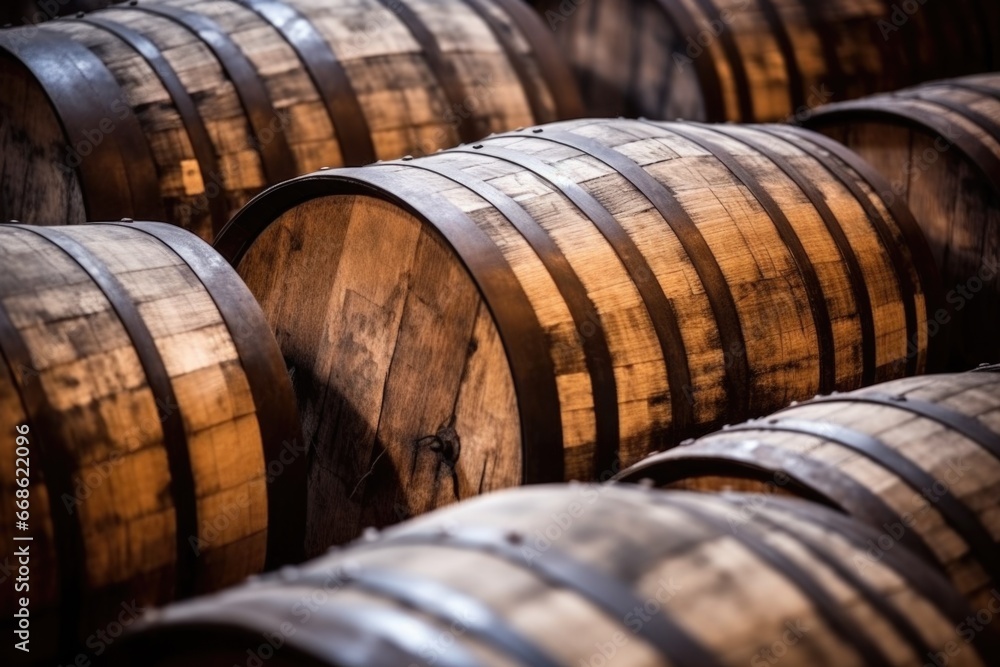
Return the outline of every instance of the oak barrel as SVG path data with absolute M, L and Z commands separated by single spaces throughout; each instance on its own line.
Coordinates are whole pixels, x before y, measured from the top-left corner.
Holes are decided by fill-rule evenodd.
M 750 665 L 825 666 L 924 665 L 934 654 L 945 654 L 949 665 L 988 665 L 1000 660 L 996 634 L 988 630 L 966 642 L 959 629 L 970 608 L 939 574 L 902 548 L 870 563 L 864 551 L 877 534 L 863 525 L 801 501 L 735 496 L 725 498 L 678 492 L 646 492 L 629 487 L 580 485 L 526 489 L 496 494 L 410 522 L 338 553 L 207 599 L 170 606 L 116 648 L 124 664 L 226 666 L 264 657 L 268 665 L 398 666 L 403 665 L 575 667 L 616 664 L 643 667 L 732 667 Z M 949 657 L 946 646 L 962 648 Z
M 941 273 L 946 294 L 947 326 L 955 331 L 951 370 L 966 370 L 983 361 L 1000 362 L 1000 73 L 941 81 L 887 95 L 830 105 L 817 110 L 805 123 L 850 147 L 881 172 L 891 186 L 887 196 L 907 202 L 928 240 Z
M 718 121 L 766 122 L 782 120 L 819 104 L 902 88 L 922 81 L 1000 69 L 1000 6 L 990 0 L 709 0 L 548 0 L 543 15 L 574 68 L 590 114 Z
M 257 304 L 230 266 L 196 236 L 168 224 L 123 222 L 55 228 L 12 224 L 0 225 L 0 497 L 0 537 L 7 555 L 24 545 L 30 549 L 30 589 L 15 588 L 12 574 L 0 591 L 6 652 L 13 644 L 10 628 L 20 597 L 30 598 L 30 654 L 18 656 L 44 659 L 54 650 L 67 650 L 123 615 L 134 620 L 137 609 L 233 584 L 264 568 L 301 560 L 304 529 L 304 450 L 291 387 L 279 350 Z M 18 572 L 18 555 L 3 564 Z
M 653 456 L 619 475 L 622 481 L 649 479 L 659 485 L 697 490 L 776 490 L 816 500 L 869 523 L 882 533 L 877 552 L 902 543 L 944 568 L 957 587 L 980 608 L 1000 583 L 1000 374 L 985 372 L 927 376 L 893 381 L 869 389 L 823 397 L 787 408 L 766 419 L 748 422 L 698 439 L 690 444 Z
M 567 67 L 539 18 L 520 0 L 146 0 L 0 34 L 0 164 L 0 219 L 14 218 L 26 223 L 59 224 L 126 217 L 174 222 L 210 240 L 240 206 L 267 186 L 318 169 L 426 153 L 518 126 L 580 116 L 579 99 Z
M 751 128 L 583 119 L 531 128 L 418 159 L 392 161 L 358 169 L 322 171 L 275 187 L 248 205 L 223 232 L 216 246 L 236 267 L 264 308 L 293 376 L 312 456 L 310 530 L 315 549 L 356 536 L 365 525 L 380 525 L 462 498 L 524 482 L 597 479 L 685 437 L 825 391 L 844 390 L 919 372 L 927 365 L 927 312 L 936 310 L 918 265 L 933 264 L 905 207 L 887 207 L 877 194 L 884 188 L 857 158 L 827 138 L 788 126 Z

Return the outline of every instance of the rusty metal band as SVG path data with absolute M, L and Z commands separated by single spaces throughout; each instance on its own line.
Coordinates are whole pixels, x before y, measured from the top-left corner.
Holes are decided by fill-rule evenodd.
M 176 521 L 175 595 L 179 598 L 188 597 L 195 592 L 197 557 L 188 540 L 199 535 L 196 488 L 187 431 L 171 378 L 156 344 L 156 340 L 146 324 L 135 302 L 122 283 L 99 258 L 73 237 L 53 227 L 18 226 L 44 239 L 70 257 L 93 282 L 108 301 L 129 338 L 144 373 L 147 385 L 157 405 L 170 477 L 169 485 Z
M 765 511 L 754 514 L 754 522 L 766 527 L 769 531 L 783 533 L 798 543 L 814 558 L 821 563 L 858 594 L 866 604 L 887 622 L 910 648 L 913 654 L 921 657 L 933 655 L 934 651 L 921 632 L 904 612 L 881 591 L 862 576 L 856 566 L 852 567 L 848 566 L 843 557 L 835 556 L 827 545 L 802 531 L 790 527 Z M 802 521 L 802 517 L 796 516 L 799 520 L 811 526 L 817 525 L 814 521 Z M 730 503 L 735 498 L 729 496 Z M 816 514 L 823 514 L 817 510 Z
M 705 438 L 690 446 L 682 446 L 647 459 L 621 473 L 616 480 L 635 484 L 646 477 L 662 487 L 678 481 L 704 476 L 715 476 L 726 473 L 742 478 L 778 484 L 777 480 L 787 477 L 788 483 L 780 486 L 809 501 L 835 509 L 881 526 L 901 521 L 899 515 L 881 498 L 868 488 L 834 467 L 801 454 L 749 439 L 736 443 Z M 938 562 L 933 550 L 915 531 L 907 531 L 899 542 L 932 564 Z
M 483 553 L 530 572 L 554 588 L 564 589 L 587 600 L 607 613 L 614 619 L 622 619 L 646 603 L 627 583 L 595 567 L 553 547 L 529 559 L 524 556 L 524 544 L 522 536 L 487 528 L 479 529 L 470 528 L 448 532 L 410 532 L 355 547 L 360 551 L 407 546 L 430 546 Z M 668 609 L 664 608 L 634 633 L 649 644 L 674 667 L 722 667 L 722 661 L 672 618 Z
M 897 477 L 934 507 L 968 546 L 989 576 L 995 581 L 1000 581 L 1000 548 L 974 511 L 960 501 L 947 485 L 880 440 L 866 433 L 848 428 L 835 423 L 791 418 L 769 418 L 732 427 L 729 432 L 748 431 L 774 431 L 805 435 L 837 444 L 853 451 L 876 463 Z
M 758 6 L 765 18 L 784 61 L 787 78 L 787 89 L 790 99 L 790 105 L 789 112 L 794 114 L 796 109 L 806 104 L 806 94 L 804 88 L 804 78 L 801 73 L 795 48 L 786 25 L 773 0 L 758 0 Z M 812 4 L 808 2 L 804 4 Z
M 798 405 L 838 403 L 854 404 L 861 403 L 891 407 L 937 423 L 975 443 L 988 452 L 1000 462 L 1000 435 L 988 427 L 977 418 L 946 407 L 942 405 L 902 395 L 893 395 L 875 391 L 863 391 L 819 397 Z
M 596 437 L 594 457 L 594 474 L 615 469 L 618 462 L 620 431 L 617 387 L 613 361 L 600 317 L 582 282 L 559 247 L 540 224 L 515 200 L 483 180 L 470 176 L 460 169 L 439 165 L 435 159 L 408 161 L 405 166 L 431 172 L 465 187 L 492 205 L 520 234 L 536 254 L 554 282 L 568 309 L 582 341 L 586 367 L 590 376 L 595 415 Z M 593 327 L 593 333 L 586 335 L 587 324 Z
M 944 302 L 938 271 L 926 241 L 905 204 L 884 198 L 890 187 L 879 174 L 848 149 L 817 133 L 804 131 L 792 126 L 774 126 L 772 131 L 781 133 L 824 166 L 828 172 L 843 184 L 862 208 L 880 240 L 896 275 L 904 312 L 907 345 L 920 340 L 916 308 L 916 296 L 921 290 L 925 296 L 927 317 L 932 319 L 937 303 Z M 881 200 L 906 240 L 913 240 L 913 234 L 919 235 L 919 241 L 908 246 L 913 256 L 912 261 L 904 255 L 889 225 L 857 180 L 849 173 L 848 168 L 854 170 Z M 919 355 L 907 349 L 905 375 L 917 375 Z M 934 350 L 928 349 L 928 359 L 934 357 Z M 940 345 L 938 354 L 943 354 L 945 346 Z M 825 156 L 820 148 L 830 153 Z
M 957 591 L 954 585 L 933 567 L 935 560 L 926 560 L 911 551 L 890 548 L 879 550 L 879 560 L 904 580 L 910 588 L 934 606 L 949 622 L 949 627 L 958 627 L 964 623 L 975 613 L 969 604 Z M 829 512 L 805 502 L 775 497 L 772 501 L 774 507 L 815 525 L 827 528 L 850 543 L 858 551 L 867 551 L 883 535 L 876 526 L 835 512 Z M 975 639 L 974 645 L 988 664 L 1000 664 L 1000 640 L 995 633 L 985 632 Z M 930 654 L 922 654 L 922 659 Z
M 529 104 L 534 122 L 541 123 L 559 120 L 547 111 L 534 78 L 527 65 L 526 57 L 518 52 L 517 46 L 508 28 L 495 17 L 490 7 L 485 3 L 489 0 L 467 0 L 467 4 L 487 26 L 494 37 L 501 47 L 507 60 L 521 84 L 521 88 Z
M 416 11 L 403 0 L 375 0 L 400 21 L 420 47 L 427 66 L 438 84 L 448 106 L 442 113 L 446 119 L 457 115 L 457 120 L 448 122 L 456 127 L 459 140 L 465 144 L 485 136 L 491 131 L 487 122 L 476 115 L 472 109 L 466 109 L 466 99 L 471 91 L 467 91 L 454 60 L 443 51 L 434 32 L 424 22 Z
M 740 544 L 771 569 L 780 577 L 788 581 L 804 595 L 814 606 L 818 615 L 823 619 L 831 631 L 863 658 L 862 663 L 870 667 L 890 667 L 894 664 L 864 630 L 852 615 L 823 585 L 819 579 L 789 556 L 767 542 L 756 525 L 746 530 L 741 530 L 737 538 Z M 650 493 L 649 496 L 655 504 L 679 509 L 704 525 L 711 527 L 721 535 L 731 535 L 731 528 L 726 519 L 710 510 L 706 509 L 704 501 L 684 494 L 670 494 Z
M 456 152 L 485 155 L 516 165 L 545 181 L 584 214 L 607 241 L 629 276 L 645 307 L 657 337 L 664 360 L 670 392 L 672 421 L 669 428 L 671 435 L 684 434 L 696 424 L 693 406 L 686 397 L 683 388 L 693 388 L 686 350 L 675 309 L 664 293 L 648 263 L 632 239 L 616 219 L 597 199 L 578 184 L 559 173 L 557 169 L 530 154 L 499 147 L 478 144 L 472 148 L 452 149 Z
M 711 57 L 695 57 L 693 61 L 705 107 L 705 120 L 714 121 L 724 121 L 728 119 L 721 77 Z M 674 52 L 686 55 L 682 38 L 687 37 L 693 41 L 700 32 L 692 17 L 683 3 L 670 0 L 656 0 L 676 35 L 676 42 L 673 46 Z
M 133 11 L 140 11 L 172 21 L 197 37 L 215 56 L 226 75 L 232 83 L 245 113 L 254 138 L 251 147 L 259 152 L 266 178 L 271 184 L 294 178 L 298 173 L 296 162 L 283 127 L 275 131 L 271 126 L 275 119 L 281 120 L 270 99 L 266 87 L 259 77 L 252 63 L 220 25 L 206 16 L 165 4 L 149 3 L 139 6 L 128 6 L 121 8 Z M 267 133 L 272 135 L 268 140 Z
M 492 0 L 496 5 L 502 9 L 529 44 L 542 77 L 545 81 L 555 103 L 555 117 L 551 120 L 563 120 L 579 118 L 585 115 L 584 105 L 573 74 L 564 55 L 536 12 L 522 0 Z M 537 119 L 537 122 L 546 122 L 547 119 Z
M 803 283 L 816 331 L 818 345 L 819 387 L 821 392 L 825 393 L 836 389 L 836 358 L 832 322 L 823 288 L 814 265 L 788 217 L 754 173 L 743 165 L 736 156 L 725 149 L 722 145 L 698 132 L 692 131 L 682 124 L 672 124 L 665 128 L 707 151 L 726 167 L 757 201 L 768 215 L 792 258 Z M 738 140 L 729 134 L 705 125 L 697 125 L 698 129 Z
M 81 617 L 84 594 L 82 588 L 86 580 L 86 567 L 83 531 L 78 512 L 67 511 L 66 499 L 77 500 L 74 479 L 78 466 L 70 447 L 60 432 L 58 414 L 52 405 L 32 361 L 31 352 L 0 300 L 0 361 L 5 363 L 22 402 L 32 447 L 37 449 L 39 466 L 44 472 L 42 481 L 49 499 L 49 518 L 52 524 L 54 548 L 57 565 L 57 581 L 59 618 L 58 651 L 69 655 L 78 645 L 76 620 Z M 3 223 L 0 227 L 0 240 L 6 234 L 11 226 Z M 13 269 L 3 265 L 3 273 L 13 273 Z M 2 436 L 14 438 L 16 434 L 6 433 Z
M 983 130 L 998 143 L 1000 143 L 1000 123 L 985 115 L 973 109 L 969 105 L 956 102 L 939 95 L 927 94 L 923 89 L 918 88 L 896 94 L 896 98 L 909 99 L 915 99 L 930 104 L 942 107 L 959 116 Z M 1000 157 L 995 152 L 986 150 L 993 158 L 992 163 L 986 168 L 990 169 L 1000 167 Z
M 373 595 L 391 600 L 417 612 L 431 617 L 450 628 L 461 627 L 469 635 L 501 651 L 517 663 L 534 667 L 558 667 L 563 664 L 525 638 L 502 617 L 477 598 L 444 583 L 402 570 L 377 569 L 360 567 L 339 577 L 344 583 Z M 296 579 L 295 585 L 313 588 L 322 588 L 330 578 L 320 574 Z
M 734 28 L 730 26 L 722 31 L 718 38 L 731 72 L 739 110 L 739 118 L 731 119 L 741 122 L 752 122 L 756 119 L 753 106 L 751 85 L 747 73 L 744 56 L 740 51 L 734 33 Z M 704 14 L 706 21 L 717 20 L 722 22 L 721 13 L 712 0 L 694 0 Z
M 375 162 L 377 157 L 369 126 L 355 89 L 343 64 L 318 29 L 292 5 L 276 0 L 234 0 L 255 12 L 276 30 L 295 52 L 303 68 L 310 77 L 323 101 L 341 149 L 342 159 L 346 166 L 358 166 Z
M 696 224 L 671 191 L 627 156 L 593 139 L 572 132 L 546 131 L 541 133 L 531 134 L 532 138 L 552 142 L 575 149 L 606 164 L 631 183 L 654 207 L 671 229 L 689 258 L 701 282 L 714 317 L 723 351 L 746 350 L 746 343 L 734 297 L 717 259 Z M 732 356 L 733 362 L 725 365 L 724 384 L 733 419 L 743 419 L 749 411 L 747 388 L 751 380 L 751 372 L 745 353 Z M 667 126 L 656 126 L 660 131 Z
M 828 5 L 808 0 L 799 3 L 806 16 L 809 27 L 816 37 L 821 48 L 825 75 L 819 81 L 820 86 L 828 84 L 834 97 L 844 96 L 847 85 L 847 78 L 837 50 L 837 46 L 840 40 L 836 22 L 826 18 L 824 11 Z M 809 106 L 808 95 L 805 104 Z M 798 110 L 793 110 L 794 115 Z M 830 100 L 821 100 L 825 102 Z
M 274 219 L 297 205 L 316 198 L 341 194 L 361 194 L 386 200 L 426 221 L 436 229 L 453 248 L 479 289 L 495 321 L 510 364 L 521 419 L 524 481 L 528 483 L 564 481 L 563 437 L 555 372 L 546 336 L 518 280 L 498 249 L 467 215 L 441 196 L 410 184 L 404 179 L 373 166 L 315 173 L 286 182 L 257 197 L 241 210 L 223 231 L 214 247 L 235 267 L 254 241 Z
M 13 46 L 15 31 L 0 37 L 0 43 L 33 74 L 54 107 L 64 131 L 69 151 L 66 164 L 60 166 L 70 171 L 69 158 L 75 156 L 80 162 L 74 169 L 78 174 L 88 217 L 118 219 L 124 215 L 163 218 L 165 214 L 157 175 L 146 137 L 125 97 L 125 93 L 105 64 L 92 51 L 52 28 L 34 28 L 35 34 Z M 85 146 L 89 147 L 85 156 L 81 149 Z
M 103 30 L 123 41 L 146 61 L 168 93 L 187 133 L 203 179 L 207 180 L 220 173 L 219 166 L 212 141 L 199 111 L 191 96 L 172 67 L 155 44 L 137 31 L 107 19 L 98 14 L 77 20 Z M 219 232 L 228 219 L 229 211 L 223 196 L 209 197 L 206 191 L 212 223 L 213 236 Z
M 836 216 L 828 204 L 824 195 L 814 183 L 791 164 L 789 160 L 766 145 L 749 137 L 747 132 L 739 132 L 730 135 L 759 152 L 770 160 L 796 184 L 819 214 L 832 238 L 844 263 L 858 315 L 861 333 L 862 385 L 874 384 L 876 371 L 876 346 L 874 314 L 864 272 L 857 256 Z M 787 138 L 771 131 L 768 126 L 753 126 L 755 130 L 791 145 Z
M 249 387 L 259 428 L 268 480 L 268 530 L 267 569 L 305 560 L 307 466 L 305 448 L 292 388 L 280 351 L 270 335 L 271 330 L 254 297 L 230 265 L 198 237 L 175 226 L 159 223 L 137 222 L 133 223 L 114 223 L 151 236 L 173 251 L 196 276 L 215 305 L 230 335 Z M 281 474 L 272 474 L 272 464 Z M 286 451 L 292 458 L 286 462 Z

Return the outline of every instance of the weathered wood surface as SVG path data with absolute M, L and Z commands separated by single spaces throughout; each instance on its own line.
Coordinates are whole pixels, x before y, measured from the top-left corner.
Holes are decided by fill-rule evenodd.
M 289 0 L 283 3 L 270 0 L 146 0 L 0 35 L 0 214 L 28 223 L 60 224 L 127 217 L 170 221 L 210 240 L 236 210 L 267 186 L 318 169 L 428 153 L 498 131 L 581 115 L 578 93 L 564 62 L 537 16 L 518 0 Z
M 950 363 L 953 370 L 966 370 L 984 361 L 1000 361 L 1000 73 L 941 81 L 887 95 L 822 107 L 806 120 L 807 125 L 830 136 L 851 148 L 877 169 L 891 185 L 887 196 L 907 202 L 930 244 L 943 281 L 947 312 L 938 324 L 954 333 Z
M 876 545 L 876 554 L 906 544 L 944 570 L 977 609 L 987 604 L 1000 581 L 1000 376 L 995 371 L 905 379 L 794 406 L 768 418 L 712 434 L 687 445 L 653 456 L 621 474 L 622 481 L 651 480 L 658 485 L 706 491 L 778 489 L 822 502 L 869 523 L 882 534 Z
M 802 501 L 750 496 L 713 497 L 691 493 L 646 491 L 620 486 L 577 485 L 528 489 L 492 495 L 416 520 L 335 554 L 210 598 L 172 606 L 113 649 L 120 660 L 155 665 L 229 665 L 244 659 L 271 636 L 267 664 L 361 666 L 413 665 L 564 666 L 618 664 L 642 667 L 736 667 L 780 662 L 791 667 L 919 666 L 952 643 L 962 649 L 949 655 L 949 665 L 990 665 L 1000 659 L 994 632 L 973 633 L 971 645 L 959 626 L 972 611 L 941 575 L 901 548 L 878 560 L 866 556 L 867 541 L 878 536 L 864 525 Z
M 128 610 L 141 609 L 233 584 L 264 568 L 302 559 L 304 521 L 304 453 L 290 385 L 279 351 L 256 303 L 231 268 L 197 237 L 167 224 L 119 223 L 55 228 L 0 224 L 0 538 L 11 555 L 14 536 L 30 536 L 31 659 L 41 660 L 72 647 Z M 29 468 L 30 519 L 26 531 L 15 525 L 15 441 L 18 427 L 28 427 L 29 458 L 18 465 Z M 0 592 L 6 635 L 10 632 L 17 593 L 11 584 Z
M 383 525 L 470 496 L 524 482 L 597 479 L 696 433 L 773 410 L 795 400 L 920 372 L 928 364 L 927 312 L 937 310 L 918 265 L 933 264 L 906 209 L 887 208 L 877 193 L 884 188 L 855 169 L 867 169 L 834 141 L 791 127 L 754 128 L 591 120 L 548 125 L 499 136 L 425 158 L 382 163 L 360 169 L 323 171 L 282 185 L 246 208 L 223 233 L 216 247 L 239 268 L 275 331 L 295 384 L 311 454 L 309 519 L 312 551 L 356 536 L 366 525 Z
M 645 116 L 650 118 L 758 122 L 780 121 L 819 104 L 902 88 L 922 81 L 1000 69 L 1000 7 L 991 0 L 956 0 L 952 2 L 899 2 L 889 0 L 551 0 L 540 3 L 543 15 L 577 73 L 589 114 L 597 116 Z

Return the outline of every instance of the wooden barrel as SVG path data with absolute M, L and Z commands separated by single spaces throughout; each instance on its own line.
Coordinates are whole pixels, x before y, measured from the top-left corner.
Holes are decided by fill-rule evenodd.
M 0 178 L 0 220 L 14 218 L 26 223 L 59 224 L 126 217 L 172 221 L 210 240 L 240 206 L 265 187 L 317 169 L 427 153 L 503 130 L 580 115 L 578 96 L 569 71 L 540 20 L 521 0 L 212 0 L 144 0 L 73 18 L 0 33 Z
M 782 410 L 770 418 L 741 424 L 648 459 L 619 475 L 622 481 L 650 480 L 664 486 L 703 490 L 779 490 L 822 502 L 869 523 L 883 534 L 878 543 L 879 553 L 901 543 L 940 565 L 979 609 L 1000 583 L 1000 374 L 987 372 L 919 377 L 894 381 L 869 389 L 823 397 Z
M 61 16 L 65 16 L 96 10 L 118 2 L 123 2 L 127 0 L 7 0 L 0 8 L 0 26 L 5 27 L 17 26 L 40 23 Z
M 1000 73 L 938 82 L 888 95 L 821 107 L 806 121 L 809 126 L 849 146 L 882 173 L 891 186 L 887 196 L 907 202 L 929 242 L 944 281 L 947 309 L 945 325 L 955 330 L 951 362 L 952 370 L 966 370 L 983 361 L 1000 362 Z
M 948 665 L 988 665 L 1000 660 L 996 634 L 986 630 L 969 643 L 957 633 L 970 608 L 938 573 L 901 548 L 878 560 L 866 558 L 867 541 L 878 535 L 861 524 L 800 501 L 748 496 L 718 497 L 678 492 L 649 492 L 617 486 L 578 485 L 527 489 L 493 495 L 414 521 L 339 553 L 210 598 L 169 607 L 122 643 L 112 647 L 123 664 L 226 666 L 264 657 L 268 665 L 398 666 L 403 665 L 576 667 L 615 664 L 648 667 L 733 667 L 744 665 L 831 666 L 920 665 L 955 643 Z
M 305 455 L 289 380 L 277 347 L 258 306 L 230 266 L 197 237 L 169 224 L 124 222 L 58 228 L 0 224 L 0 535 L 6 555 L 25 545 L 30 549 L 30 590 L 13 586 L 20 556 L 5 561 L 7 585 L 0 587 L 5 649 L 23 658 L 46 659 L 57 648 L 68 650 L 116 618 L 135 619 L 135 610 L 232 584 L 264 568 L 302 559 Z M 30 657 L 13 650 L 10 631 L 21 596 L 30 598 Z
M 216 242 L 261 303 L 291 369 L 312 457 L 310 524 L 315 549 L 353 537 L 366 525 L 380 525 L 468 496 L 525 482 L 597 479 L 696 432 L 767 412 L 818 392 L 849 389 L 918 372 L 927 365 L 927 313 L 936 311 L 917 264 L 933 264 L 905 207 L 887 207 L 877 194 L 883 188 L 860 160 L 826 137 L 789 127 L 748 128 L 584 119 L 532 128 L 429 156 L 353 169 L 324 171 L 283 184 L 260 196 L 237 216 Z
M 575 70 L 590 115 L 626 115 L 665 119 L 778 121 L 820 104 L 899 88 L 927 80 L 1000 69 L 1000 7 L 991 0 L 956 0 L 948 3 L 919 0 L 590 0 L 549 0 L 543 14 Z

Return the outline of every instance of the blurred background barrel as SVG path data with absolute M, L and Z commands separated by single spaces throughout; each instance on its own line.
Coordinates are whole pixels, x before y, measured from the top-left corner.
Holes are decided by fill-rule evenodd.
M 807 125 L 830 136 L 851 148 L 878 170 L 891 185 L 885 196 L 907 202 L 930 244 L 942 276 L 948 320 L 939 323 L 955 331 L 950 362 L 953 370 L 966 370 L 983 361 L 1000 361 L 1000 73 L 937 82 L 895 93 L 821 107 L 805 121 Z
M 576 71 L 590 115 L 646 116 L 650 118 L 758 122 L 783 120 L 808 107 L 899 88 L 927 80 L 1000 69 L 1000 7 L 992 0 L 957 0 L 949 2 L 870 0 L 647 0 L 550 0 L 542 3 L 542 13 Z
M 978 610 L 988 603 L 1000 580 L 1000 374 L 985 372 L 904 379 L 850 393 L 820 398 L 785 409 L 764 420 L 753 421 L 706 436 L 691 444 L 651 457 L 621 474 L 621 481 L 649 480 L 661 486 L 709 491 L 730 490 L 769 490 L 798 495 L 833 507 L 871 525 L 882 534 L 875 545 L 879 554 L 902 544 L 941 567 Z
M 590 120 L 547 125 L 500 136 L 424 158 L 321 172 L 283 184 L 259 197 L 237 216 L 216 243 L 260 301 L 290 368 L 311 449 L 310 552 L 355 536 L 367 525 L 380 526 L 468 496 L 521 483 L 599 478 L 690 435 L 776 409 L 793 400 L 920 372 L 927 364 L 927 312 L 937 310 L 919 266 L 933 265 L 906 207 L 886 207 L 878 195 L 884 188 L 856 157 L 823 136 L 782 126 L 755 128 Z
M 0 27 L 17 26 L 40 23 L 61 16 L 66 16 L 103 8 L 117 2 L 123 2 L 127 0 L 7 0 L 0 8 Z
M 254 0 L 143 0 L 94 13 L 0 33 L 0 185 L 0 218 L 47 225 L 126 217 L 174 222 L 210 240 L 240 206 L 266 186 L 318 169 L 426 153 L 518 126 L 579 116 L 579 99 L 570 74 L 542 22 L 521 0 L 338 0 L 334 2 Z
M 45 660 L 122 617 L 132 620 L 145 607 L 233 584 L 263 568 L 302 559 L 305 457 L 291 387 L 277 347 L 256 303 L 231 268 L 198 238 L 173 226 L 153 223 L 119 223 L 56 228 L 0 224 L 0 454 L 0 538 L 5 544 L 30 547 L 30 591 L 16 592 L 11 574 L 0 595 L 7 637 L 18 597 L 30 596 L 31 659 Z M 15 499 L 30 506 L 28 526 L 15 523 Z
M 242 664 L 249 656 L 266 657 L 266 664 L 360 666 L 418 665 L 547 667 L 609 664 L 690 667 L 772 664 L 817 667 L 858 667 L 876 665 L 919 665 L 951 644 L 962 646 L 947 664 L 983 666 L 1000 660 L 995 634 L 987 630 L 969 641 L 956 630 L 972 610 L 939 574 L 900 547 L 877 561 L 866 556 L 867 542 L 876 532 L 828 510 L 797 501 L 737 496 L 724 498 L 677 492 L 644 492 L 624 487 L 542 487 L 496 494 L 414 521 L 339 553 L 203 600 L 171 606 L 112 649 L 121 663 L 160 666 Z

